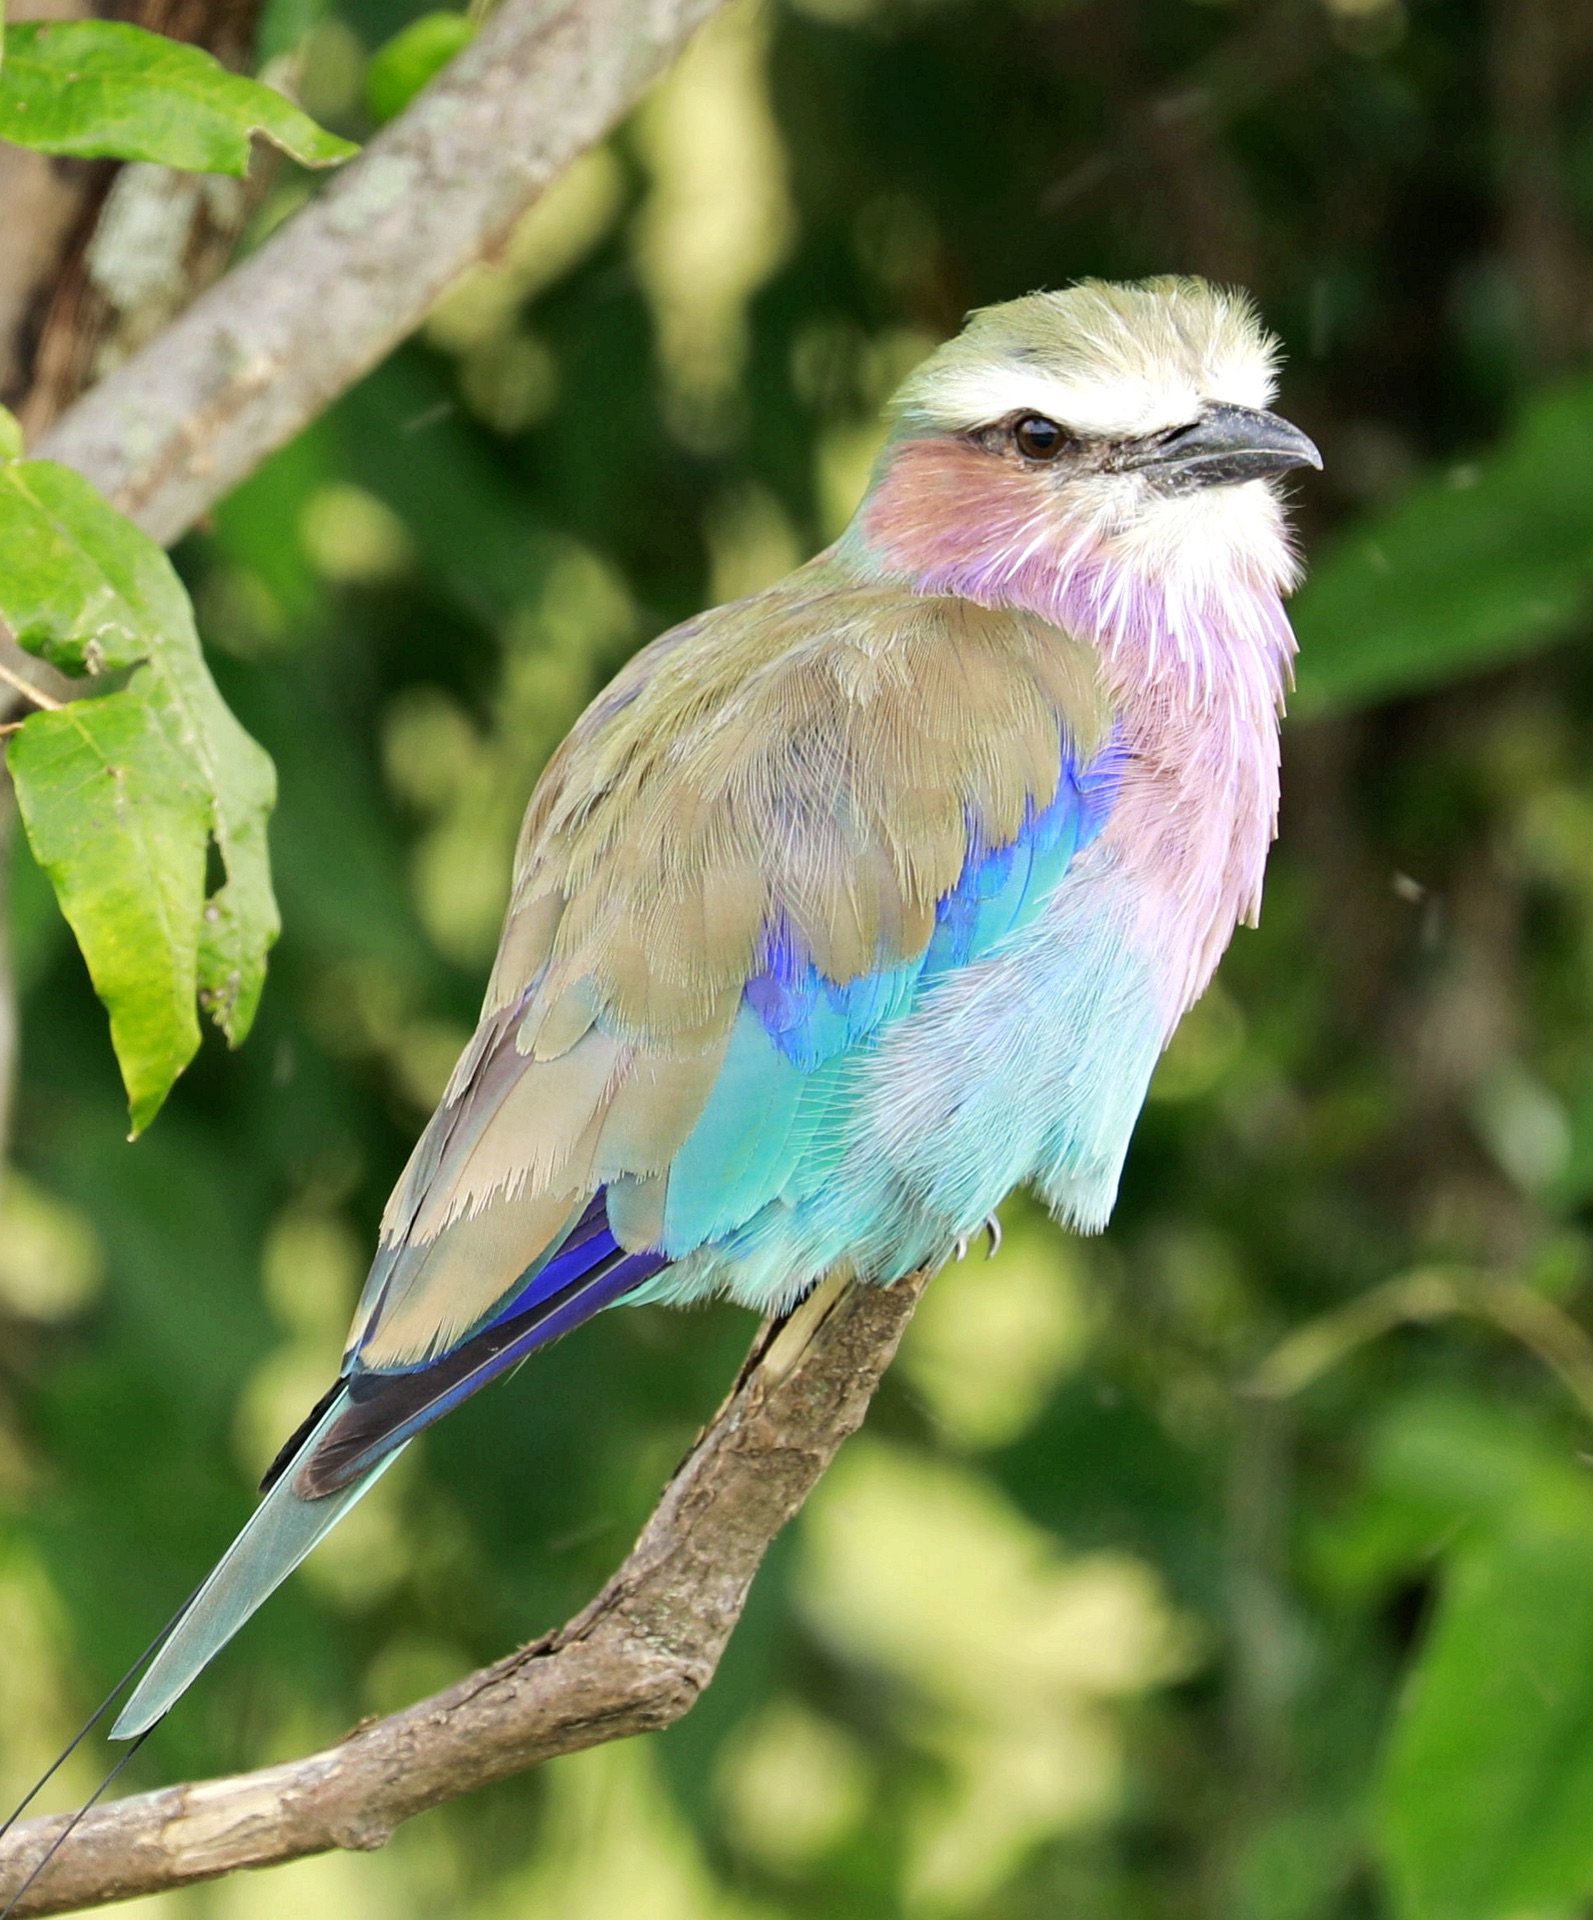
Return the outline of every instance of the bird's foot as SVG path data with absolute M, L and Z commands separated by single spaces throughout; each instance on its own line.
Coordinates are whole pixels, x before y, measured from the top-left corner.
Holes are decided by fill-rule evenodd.
M 987 1259 L 993 1259 L 1001 1247 L 1003 1236 L 1002 1224 L 998 1215 L 993 1212 L 983 1222 L 979 1230 L 988 1236 Z M 978 1236 L 965 1234 L 958 1236 L 953 1245 L 953 1256 L 959 1262 L 966 1258 L 973 1239 Z

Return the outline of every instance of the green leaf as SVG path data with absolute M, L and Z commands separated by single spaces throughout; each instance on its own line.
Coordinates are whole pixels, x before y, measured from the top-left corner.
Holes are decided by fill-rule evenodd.
M 195 1001 L 205 871 L 206 797 L 191 761 L 167 734 L 150 702 L 129 690 L 30 717 L 11 744 L 8 757 L 28 838 L 84 953 L 96 991 L 110 1012 L 113 1043 L 121 1064 L 135 1134 L 147 1125 L 200 1044 Z
M 476 36 L 477 26 L 466 14 L 440 10 L 419 17 L 383 45 L 372 57 L 366 73 L 366 104 L 373 120 L 380 126 L 397 117 L 413 99 Z
M 1593 1887 L 1593 1512 L 1559 1525 L 1521 1521 L 1454 1558 L 1435 1631 L 1418 1670 L 1388 1763 L 1383 1831 L 1397 1911 L 1406 1920 L 1497 1920 L 1500 1916 L 1580 1913 Z
M 24 452 L 24 438 L 20 424 L 8 410 L 0 406 L 0 461 L 8 461 L 21 458 Z
M 1494 1417 L 1441 1409 L 1401 1421 L 1383 1448 L 1383 1477 L 1399 1481 L 1418 1503 L 1440 1498 L 1454 1510 L 1437 1616 L 1413 1673 L 1384 1763 L 1376 1828 L 1400 1920 L 1501 1920 L 1501 1916 L 1559 1916 L 1582 1912 L 1593 1889 L 1593 1483 L 1541 1439 Z
M 192 623 L 185 592 L 162 551 L 106 503 L 90 483 L 69 469 L 43 462 L 15 462 L 0 468 L 0 611 L 20 644 L 73 677 L 130 668 L 146 656 L 150 634 Z
M 246 175 L 252 134 L 259 133 L 308 168 L 336 165 L 358 150 L 353 144 L 325 131 L 285 97 L 256 81 L 231 73 L 202 50 L 126 24 L 98 21 L 12 24 L 5 32 L 5 63 L 0 68 L 0 138 L 52 154 L 150 161 L 187 170 Z
M 1389 510 L 1354 529 L 1317 562 L 1291 610 L 1301 648 L 1294 712 L 1303 718 L 1421 691 L 1504 662 L 1564 637 L 1593 612 L 1593 383 L 1584 379 L 1546 393 L 1533 402 L 1504 446 L 1488 458 L 1421 481 Z
M 232 1046 L 242 1043 L 254 1018 L 279 920 L 271 883 L 266 828 L 275 797 L 275 769 L 224 704 L 204 662 L 186 593 L 165 554 L 73 471 L 43 461 L 0 465 L 0 613 L 22 645 L 68 674 L 131 673 L 124 691 L 28 719 L 11 748 L 11 765 L 25 826 L 39 862 L 50 875 L 107 1008 L 137 1131 L 151 1118 L 197 1045 L 195 994 Z M 213 838 L 224 864 L 226 881 L 208 901 L 204 896 L 205 852 Z

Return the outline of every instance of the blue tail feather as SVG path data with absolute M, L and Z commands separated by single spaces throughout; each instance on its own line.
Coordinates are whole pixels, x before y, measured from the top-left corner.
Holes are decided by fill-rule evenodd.
M 399 1372 L 379 1373 L 354 1367 L 335 1387 L 272 1469 L 263 1499 L 246 1526 L 166 1636 L 112 1730 L 112 1738 L 133 1739 L 162 1717 L 215 1656 L 395 1459 L 417 1433 L 531 1353 L 627 1295 L 669 1263 L 663 1253 L 628 1253 L 616 1245 L 599 1191 L 561 1248 L 485 1327 L 433 1363 Z
M 397 1457 L 400 1446 L 363 1477 L 329 1500 L 305 1501 L 294 1491 L 290 1475 L 279 1476 L 239 1536 L 174 1625 L 112 1728 L 111 1738 L 134 1739 L 161 1718 L 221 1649 Z M 346 1396 L 340 1395 L 329 1407 L 305 1444 L 312 1447 L 339 1417 Z

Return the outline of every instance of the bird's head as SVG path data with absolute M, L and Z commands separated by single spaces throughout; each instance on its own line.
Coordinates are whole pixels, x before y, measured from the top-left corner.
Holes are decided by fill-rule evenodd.
M 1279 475 L 1322 462 L 1310 439 L 1268 408 L 1275 391 L 1278 350 L 1247 298 L 1193 278 L 1164 278 L 1133 284 L 1085 282 L 982 310 L 917 369 L 891 403 L 891 435 L 846 544 L 875 567 L 916 584 L 987 599 L 1052 597 L 1071 570 L 1114 575 L 1187 603 L 1221 592 L 1236 579 L 1270 593 L 1292 584 L 1294 564 L 1276 490 Z

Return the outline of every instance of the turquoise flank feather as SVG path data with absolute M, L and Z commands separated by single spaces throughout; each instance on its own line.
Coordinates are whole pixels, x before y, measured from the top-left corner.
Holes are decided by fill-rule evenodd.
M 669 1170 L 663 1247 L 672 1257 L 687 1253 L 738 1228 L 784 1186 L 801 1159 L 802 1143 L 792 1137 L 809 1076 L 776 1045 L 752 1009 L 743 1008 L 735 1023 L 725 1061 L 705 1111 Z
M 1052 924 L 1033 920 L 1006 937 L 984 960 L 927 984 L 913 1018 L 898 1022 L 874 1044 L 835 1057 L 806 1076 L 805 1096 L 762 1205 L 741 1227 L 690 1253 L 672 1242 L 673 1263 L 632 1297 L 683 1302 L 720 1289 L 762 1312 L 778 1309 L 828 1266 L 843 1260 L 884 1282 L 940 1257 L 958 1235 L 970 1231 L 1018 1180 L 1033 1178 L 1059 1210 L 1082 1227 L 1096 1227 L 1110 1211 L 1132 1127 L 1162 1045 L 1163 1021 L 1154 966 L 1125 940 L 1121 920 L 1097 899 L 1069 917 L 1065 943 L 1051 940 Z M 794 1070 L 766 1041 L 770 1080 Z
M 1011 1184 L 1010 1165 L 1036 1149 L 1011 1142 L 1011 1124 L 998 1124 L 971 1147 L 963 1174 L 968 1199 L 904 1182 L 876 1156 L 858 1118 L 876 1098 L 871 1061 L 896 1025 L 933 1005 L 938 985 L 996 958 L 1038 920 L 1076 857 L 1095 841 L 1108 817 L 1121 772 L 1121 754 L 1110 744 L 1082 771 L 1069 760 L 1052 802 L 1029 813 L 1015 841 L 994 850 L 971 845 L 960 879 L 938 904 L 935 931 L 920 958 L 839 986 L 793 955 L 794 942 L 783 928 L 770 939 L 764 968 L 749 981 L 724 1064 L 702 1116 L 669 1170 L 662 1250 L 678 1263 L 648 1284 L 648 1297 L 679 1298 L 722 1284 L 754 1306 L 774 1305 L 848 1252 L 884 1262 L 886 1278 L 908 1270 L 971 1226 Z M 1106 1165 L 1115 1186 L 1117 1158 L 1080 1140 L 1060 1144 L 1064 1166 Z M 898 1085 L 906 1106 L 923 1068 L 910 1061 Z M 1098 991 L 1104 958 L 1089 942 L 1090 992 Z M 1048 1018 L 1067 1017 L 1066 977 Z M 1137 1020 L 1128 1031 L 1150 1031 L 1150 1021 Z

